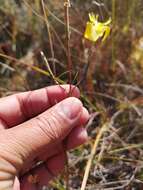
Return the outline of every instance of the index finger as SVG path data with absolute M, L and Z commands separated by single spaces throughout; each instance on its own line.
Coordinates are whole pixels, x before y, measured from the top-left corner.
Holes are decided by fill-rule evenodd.
M 78 88 L 74 86 L 70 85 L 64 85 L 58 86 L 60 85 L 54 85 L 56 86 L 51 86 L 43 88 L 38 90 L 25 92 L 24 93 L 20 93 L 6 97 L 0 99 L 0 125 L 2 122 L 4 126 L 5 124 L 5 127 L 12 127 L 21 123 L 45 111 L 50 107 L 64 99 L 68 97 L 68 96 L 70 92 L 70 95 L 78 98 L 80 95 Z M 71 95 L 70 90 L 72 93 Z

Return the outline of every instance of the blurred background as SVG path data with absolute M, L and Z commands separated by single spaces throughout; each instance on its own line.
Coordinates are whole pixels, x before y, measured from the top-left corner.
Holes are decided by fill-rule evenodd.
M 71 83 L 77 85 L 81 90 L 82 95 L 81 98 L 91 114 L 91 118 L 86 127 L 89 134 L 89 142 L 85 145 L 69 153 L 69 186 L 71 190 L 80 189 L 84 174 L 87 162 L 89 159 L 91 150 L 93 150 L 93 143 L 97 142 L 96 153 L 94 157 L 88 178 L 86 189 L 92 190 L 96 189 L 115 190 L 113 189 L 138 190 L 143 190 L 143 0 L 71 0 L 71 6 L 69 10 L 70 34 L 69 47 L 70 45 L 72 67 L 70 71 L 69 70 L 67 58 L 68 53 L 67 44 L 64 0 L 45 0 L 43 5 L 41 0 L 0 0 L 0 97 L 6 96 L 18 92 L 36 89 L 49 85 L 55 84 L 55 82 L 49 73 L 49 65 L 55 77 L 61 83 L 69 83 L 69 72 L 71 73 Z M 111 34 L 103 44 L 100 39 L 95 43 L 89 41 L 84 38 L 84 33 L 87 21 L 89 20 L 88 14 L 92 12 L 99 15 L 99 21 L 104 22 L 111 18 Z M 48 189 L 57 189 L 62 190 L 66 189 L 64 173 L 53 181 Z M 100 129 L 107 123 L 107 128 L 98 141 L 95 137 L 100 133 Z M 49 64 L 48 67 L 41 54 L 42 50 Z

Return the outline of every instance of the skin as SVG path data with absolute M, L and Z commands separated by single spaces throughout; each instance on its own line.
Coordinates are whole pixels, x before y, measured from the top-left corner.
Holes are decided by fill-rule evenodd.
M 49 181 L 63 170 L 66 159 L 66 154 L 65 152 L 78 146 L 87 141 L 87 132 L 83 127 L 89 119 L 88 111 L 84 108 L 79 98 L 80 94 L 78 89 L 72 85 L 71 90 L 69 85 L 64 85 L 62 86 L 54 86 L 48 87 L 34 91 L 16 94 L 11 96 L 0 99 L 0 131 L 1 129 L 0 138 L 0 190 L 34 190 L 41 189 L 43 185 L 47 185 Z M 40 165 L 34 166 L 41 161 L 42 161 Z M 68 95 L 70 90 L 70 97 Z

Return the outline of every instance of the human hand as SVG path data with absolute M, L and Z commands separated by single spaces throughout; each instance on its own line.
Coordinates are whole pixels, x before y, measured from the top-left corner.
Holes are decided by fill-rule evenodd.
M 64 167 L 66 156 L 65 151 L 76 147 L 83 143 L 87 140 L 87 135 L 86 130 L 82 127 L 87 121 L 89 117 L 88 111 L 83 106 L 81 102 L 76 98 L 79 98 L 79 90 L 72 85 L 71 89 L 69 85 L 63 85 L 62 87 L 58 86 L 53 86 L 30 92 L 21 93 L 0 99 L 0 131 L 1 129 L 0 138 L 0 190 L 37 190 L 37 184 L 39 190 L 43 185 L 47 185 L 48 181 L 57 175 Z M 73 97 L 68 98 L 69 91 L 70 89 Z M 31 179 L 33 174 L 33 180 L 35 180 L 36 186 Z M 39 161 L 43 161 L 40 165 L 36 165 Z

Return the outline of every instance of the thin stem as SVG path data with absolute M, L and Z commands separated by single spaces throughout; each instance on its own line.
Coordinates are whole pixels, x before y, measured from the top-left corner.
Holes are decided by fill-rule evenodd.
M 95 140 L 93 147 L 91 151 L 91 153 L 86 166 L 84 177 L 82 183 L 81 189 L 79 190 L 85 190 L 87 182 L 89 175 L 90 170 L 92 165 L 92 162 L 97 150 L 98 145 L 102 136 L 107 129 L 107 128 L 109 124 L 107 123 L 105 123 L 101 128 Z
M 129 7 L 127 14 L 127 19 L 126 28 L 126 32 L 129 32 L 129 28 L 131 24 L 132 20 L 133 13 L 136 5 L 136 1 L 132 0 L 131 2 L 129 1 L 130 4 Z
M 40 9 L 40 0 L 35 0 L 36 10 L 39 11 Z
M 44 20 L 46 19 L 42 17 L 44 16 L 41 16 L 34 8 L 33 10 L 33 6 L 32 8 L 26 0 L 23 0 L 23 2 L 25 5 L 26 6 L 30 8 L 32 10 L 33 14 L 34 14 L 39 18 L 42 20 Z M 48 10 L 49 15 L 51 15 L 54 19 L 56 21 L 62 25 L 66 26 L 65 25 L 65 24 L 62 20 L 52 13 L 48 7 L 45 8 Z M 78 35 L 82 36 L 83 34 L 78 30 L 73 27 L 70 26 L 70 29 Z
M 21 61 L 13 57 L 0 53 L 0 57 L 2 57 L 15 62 L 16 63 L 22 64 L 34 70 L 35 71 L 36 71 L 40 73 L 49 77 L 51 77 L 51 74 L 49 72 L 42 69 L 36 66 L 28 64 L 28 63 Z M 61 84 L 65 84 L 65 82 L 60 79 L 56 77 L 55 80 Z
M 43 56 L 43 59 L 45 62 L 48 69 L 48 71 L 52 79 L 54 80 L 55 84 L 59 85 L 59 83 L 56 79 L 56 78 L 53 73 L 51 69 L 48 61 L 46 57 L 43 52 L 42 50 L 41 53 L 40 51 L 42 58 Z
M 67 47 L 67 54 L 68 68 L 67 70 L 69 71 L 69 84 L 71 84 L 72 78 L 72 72 L 71 74 L 72 68 L 72 62 L 71 57 L 70 42 L 70 28 L 69 13 L 69 9 L 71 5 L 70 4 L 70 0 L 65 0 L 64 6 L 65 8 L 65 14 L 66 28 L 66 33 Z
M 54 74 L 56 74 L 55 59 L 54 60 L 55 55 L 54 52 L 54 48 L 52 38 L 50 27 L 50 26 L 47 15 L 46 10 L 44 3 L 44 2 L 45 1 L 41 0 L 42 7 L 44 15 L 46 25 L 48 33 L 49 38 L 49 42 L 50 46 L 51 54 L 53 62 L 52 61 Z
M 112 34 L 112 64 L 113 68 L 112 66 L 113 70 L 115 70 L 115 45 L 114 32 Z M 116 12 L 116 0 L 112 0 L 112 24 L 113 30 L 115 26 Z
M 71 5 L 70 2 L 70 0 L 65 0 L 64 4 L 65 10 L 65 17 L 66 29 L 66 33 L 67 49 L 67 60 L 68 62 L 67 71 L 69 71 L 68 81 L 69 79 L 69 84 L 71 84 L 72 78 L 71 72 L 72 70 L 71 52 L 70 47 L 70 28 L 69 13 L 69 9 Z M 65 149 L 66 157 L 67 155 L 66 160 L 66 165 L 65 169 L 66 179 L 65 178 L 66 182 L 66 190 L 67 190 L 71 189 L 69 187 L 69 169 L 68 156 Z M 71 85 L 70 85 L 70 88 L 69 97 L 71 93 Z

